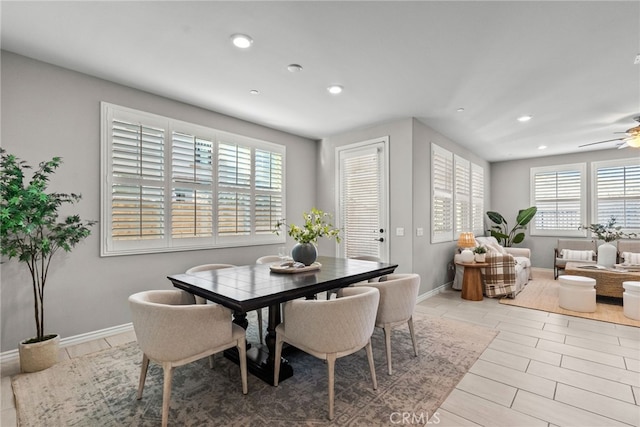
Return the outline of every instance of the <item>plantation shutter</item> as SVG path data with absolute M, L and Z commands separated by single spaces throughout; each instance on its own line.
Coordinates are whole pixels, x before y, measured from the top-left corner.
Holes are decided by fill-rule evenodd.
M 273 232 L 279 220 L 284 219 L 282 190 L 283 186 L 283 157 L 281 153 L 276 153 L 259 149 L 255 149 L 255 190 L 256 194 L 255 199 L 255 230 L 256 234 L 269 234 Z
M 484 229 L 484 171 L 482 167 L 472 163 L 471 166 L 471 201 L 472 205 L 471 220 L 471 227 L 474 235 L 484 235 Z
M 171 210 L 172 238 L 209 237 L 213 235 L 213 193 L 212 189 L 213 177 L 213 150 L 214 144 L 212 140 L 185 133 L 173 131 L 172 136 L 172 175 Z
M 220 142 L 218 146 L 218 192 L 217 196 L 218 210 L 218 236 L 243 235 L 249 235 L 251 231 L 251 183 L 252 173 L 251 148 L 225 142 Z
M 536 232 L 558 232 L 569 233 L 577 231 L 584 221 L 584 165 L 573 168 L 569 164 L 569 168 L 552 170 L 547 168 L 532 169 L 533 181 L 533 204 L 538 208 L 533 225 Z
M 164 161 L 164 129 L 151 125 L 114 118 L 111 122 L 111 167 L 112 173 L 111 196 L 111 239 L 119 240 L 164 239 L 164 180 L 165 176 Z
M 459 236 L 460 232 L 467 232 L 471 231 L 471 203 L 470 162 L 456 155 L 455 154 L 454 159 L 455 176 L 454 183 L 455 229 L 455 236 Z
M 444 242 L 453 240 L 453 154 L 435 144 L 432 144 L 431 156 L 432 162 L 431 168 L 432 192 L 432 243 Z
M 356 155 L 344 155 L 340 166 L 341 198 L 340 204 L 341 210 L 340 217 L 344 243 L 345 257 L 361 256 L 365 255 L 370 256 L 380 257 L 380 243 L 374 238 L 378 237 L 381 220 L 379 211 L 381 188 L 381 174 L 379 153 L 377 148 L 358 151 Z
M 634 164 L 626 161 L 627 165 L 603 166 L 595 164 L 595 194 L 597 216 L 595 222 L 602 224 L 607 223 L 612 216 L 616 219 L 616 225 L 626 229 L 640 229 L 640 164 Z

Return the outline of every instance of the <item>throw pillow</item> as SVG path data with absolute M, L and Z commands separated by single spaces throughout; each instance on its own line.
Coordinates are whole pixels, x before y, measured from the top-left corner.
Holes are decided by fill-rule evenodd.
M 587 250 L 583 251 L 577 250 L 563 249 L 561 253 L 562 253 L 562 258 L 567 260 L 584 261 L 592 261 L 595 254 L 593 250 Z
M 624 252 L 622 254 L 623 262 L 626 264 L 639 265 L 640 263 L 640 253 Z

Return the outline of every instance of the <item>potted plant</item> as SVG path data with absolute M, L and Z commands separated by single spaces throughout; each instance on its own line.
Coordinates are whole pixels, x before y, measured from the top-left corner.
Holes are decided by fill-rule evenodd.
M 514 244 L 520 243 L 525 239 L 525 232 L 517 232 L 520 230 L 526 230 L 528 224 L 533 218 L 537 212 L 537 207 L 533 206 L 519 211 L 516 220 L 516 224 L 510 231 L 508 228 L 508 224 L 502 215 L 494 211 L 488 211 L 487 214 L 488 218 L 496 225 L 492 226 L 490 230 L 491 236 L 495 237 L 502 246 L 506 247 L 510 247 Z
M 20 343 L 19 352 L 22 372 L 32 372 L 44 369 L 57 363 L 59 335 L 45 333 L 44 300 L 47 277 L 55 254 L 61 249 L 68 252 L 78 243 L 90 235 L 90 228 L 96 221 L 82 221 L 78 215 L 70 215 L 60 220 L 58 211 L 63 205 L 72 204 L 80 200 L 81 195 L 54 192 L 48 193 L 47 186 L 51 176 L 61 164 L 61 158 L 55 157 L 50 160 L 39 164 L 39 168 L 32 173 L 29 182 L 25 181 L 27 174 L 31 168 L 26 162 L 0 148 L 0 253 L 10 259 L 15 258 L 26 265 L 31 275 L 31 281 L 34 298 L 34 310 L 36 329 L 36 336 Z
M 339 229 L 336 229 L 330 222 L 331 215 L 315 208 L 315 207 L 309 212 L 303 212 L 304 225 L 300 227 L 293 224 L 289 225 L 288 229 L 288 233 L 297 243 L 292 250 L 292 257 L 294 261 L 303 263 L 307 266 L 312 264 L 317 259 L 317 251 L 315 244 L 320 237 L 324 237 L 335 238 L 338 243 L 340 242 Z M 274 232 L 278 235 L 281 228 L 284 224 L 284 220 L 277 222 Z
M 486 247 L 482 246 L 478 246 L 474 248 L 474 258 L 476 262 L 480 262 L 481 263 L 485 262 L 486 253 L 487 251 Z
M 606 224 L 591 224 L 588 226 L 582 226 L 579 228 L 588 230 L 600 240 L 605 241 L 597 248 L 597 264 L 607 267 L 611 267 L 615 264 L 617 255 L 617 247 L 611 243 L 625 237 L 632 237 L 636 236 L 636 233 L 625 233 L 621 231 L 622 226 L 616 226 L 616 218 L 612 215 Z

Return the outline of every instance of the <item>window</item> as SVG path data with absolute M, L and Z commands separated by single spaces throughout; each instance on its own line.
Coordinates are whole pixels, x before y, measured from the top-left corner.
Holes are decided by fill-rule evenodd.
M 434 144 L 432 144 L 432 237 L 432 243 L 451 241 L 455 239 L 463 232 L 472 232 L 480 235 L 484 233 L 484 172 L 483 168 Z
M 578 228 L 586 222 L 586 188 L 585 184 L 586 164 L 578 164 L 531 168 L 531 204 L 537 206 L 538 210 L 531 225 L 531 234 L 545 236 L 586 236 L 585 231 Z
M 454 237 L 458 237 L 463 232 L 471 231 L 471 185 L 470 178 L 471 174 L 469 161 L 464 159 L 456 155 L 454 157 L 454 167 L 455 171 L 454 178 L 454 207 L 455 224 Z
M 285 238 L 272 233 L 276 222 L 283 217 L 285 199 L 284 176 L 285 147 L 275 144 L 109 104 L 102 102 L 102 173 L 105 178 L 102 190 L 102 229 L 101 256 L 274 243 L 281 243 Z
M 484 235 L 484 218 L 485 214 L 484 205 L 484 170 L 481 166 L 471 163 L 471 229 L 474 235 Z
M 592 223 L 606 223 L 612 216 L 616 218 L 616 225 L 622 226 L 624 230 L 640 230 L 640 161 L 636 158 L 621 160 L 597 162 L 592 163 L 592 178 L 593 182 L 592 189 L 593 210 Z
M 444 242 L 453 240 L 453 156 L 451 152 L 443 149 L 436 144 L 432 144 L 431 157 L 432 163 L 431 167 L 432 191 L 432 243 Z

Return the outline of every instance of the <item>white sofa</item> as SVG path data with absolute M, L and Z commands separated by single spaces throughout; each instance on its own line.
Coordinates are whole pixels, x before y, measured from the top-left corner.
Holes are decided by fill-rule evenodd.
M 514 297 L 521 291 L 531 278 L 531 261 L 530 263 L 531 251 L 527 248 L 520 248 L 502 247 L 493 236 L 483 237 L 475 237 L 477 246 L 485 246 L 489 253 L 497 253 L 507 255 L 509 260 L 513 259 L 513 266 L 515 274 L 515 292 L 508 294 L 509 297 Z M 456 264 L 455 276 L 453 284 L 453 289 L 462 290 L 462 283 L 464 272 L 464 267 Z M 454 262 L 459 262 L 460 258 L 460 254 L 455 254 Z

